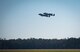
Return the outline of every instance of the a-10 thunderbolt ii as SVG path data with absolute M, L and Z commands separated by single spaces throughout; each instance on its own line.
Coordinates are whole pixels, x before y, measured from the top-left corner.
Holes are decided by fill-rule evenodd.
M 43 16 L 41 17 L 46 17 L 55 16 L 55 14 L 49 13 L 40 13 L 37 15 Z

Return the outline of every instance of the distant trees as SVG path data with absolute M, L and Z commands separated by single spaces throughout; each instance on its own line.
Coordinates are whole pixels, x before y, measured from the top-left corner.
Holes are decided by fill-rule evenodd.
M 10 40 L 2 39 L 0 37 L 0 49 L 80 49 L 80 38 L 75 38 L 61 39 L 40 39 L 42 38 L 38 39 L 33 38 L 27 39 L 19 39 L 21 38 L 17 39 L 8 39 Z

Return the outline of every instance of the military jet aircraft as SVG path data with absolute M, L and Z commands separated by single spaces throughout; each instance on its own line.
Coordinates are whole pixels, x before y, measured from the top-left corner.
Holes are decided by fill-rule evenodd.
M 55 16 L 55 14 L 49 13 L 42 13 L 44 14 L 39 13 L 38 15 L 46 17 Z

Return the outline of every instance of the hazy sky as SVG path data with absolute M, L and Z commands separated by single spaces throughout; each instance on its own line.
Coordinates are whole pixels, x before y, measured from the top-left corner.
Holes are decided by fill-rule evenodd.
M 0 0 L 0 38 L 5 38 L 9 39 L 14 38 L 32 38 L 30 37 L 35 38 L 59 38 L 57 39 L 61 38 L 74 37 L 80 37 L 80 0 Z M 51 18 L 42 17 L 37 14 L 41 13 L 45 13 L 43 12 L 54 13 L 55 13 L 55 16 L 49 17 Z

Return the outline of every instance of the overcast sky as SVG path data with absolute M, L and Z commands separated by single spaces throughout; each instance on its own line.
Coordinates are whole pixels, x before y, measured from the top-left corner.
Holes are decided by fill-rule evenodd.
M 80 0 L 0 0 L 0 38 L 12 39 L 15 38 L 15 39 L 18 38 L 23 38 L 21 39 L 26 38 L 24 39 L 29 38 L 48 38 L 53 39 L 51 38 L 56 38 L 60 39 L 61 38 L 75 37 L 77 37 L 75 38 L 80 37 Z M 42 17 L 37 14 L 41 13 L 45 13 L 43 12 L 51 13 L 55 13 L 55 16 L 51 16 L 50 18 L 44 17 Z

